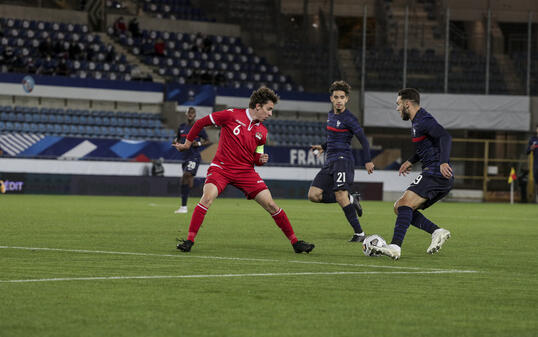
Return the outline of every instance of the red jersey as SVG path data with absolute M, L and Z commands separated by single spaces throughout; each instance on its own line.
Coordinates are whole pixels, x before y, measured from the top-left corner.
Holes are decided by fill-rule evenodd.
M 253 121 L 247 109 L 230 109 L 221 111 L 215 112 L 197 121 L 187 136 L 190 141 L 193 141 L 202 128 L 211 124 L 221 126 L 221 132 L 217 151 L 211 165 L 215 165 L 224 169 L 241 170 L 251 170 L 259 157 L 255 155 L 257 146 L 265 144 L 267 137 L 267 129 L 262 123 Z

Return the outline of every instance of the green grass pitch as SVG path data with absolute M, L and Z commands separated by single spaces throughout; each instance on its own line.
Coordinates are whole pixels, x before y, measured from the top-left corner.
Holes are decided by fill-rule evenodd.
M 253 201 L 219 198 L 209 210 L 192 252 L 187 254 L 175 250 L 175 237 L 186 237 L 190 215 L 173 214 L 180 200 L 170 198 L 0 195 L 0 336 L 247 336 L 399 336 L 537 336 L 538 325 L 538 204 L 439 203 L 424 212 L 428 218 L 452 232 L 452 237 L 437 255 L 425 254 L 431 236 L 411 226 L 403 245 L 401 261 L 364 257 L 360 245 L 347 242 L 352 233 L 338 205 L 313 204 L 305 200 L 276 200 L 286 211 L 299 238 L 317 244 L 312 254 L 295 254 L 287 240 L 269 216 Z M 363 202 L 365 213 L 360 221 L 368 234 L 378 233 L 390 242 L 395 218 L 389 202 Z M 197 201 L 194 197 L 189 204 L 190 212 Z

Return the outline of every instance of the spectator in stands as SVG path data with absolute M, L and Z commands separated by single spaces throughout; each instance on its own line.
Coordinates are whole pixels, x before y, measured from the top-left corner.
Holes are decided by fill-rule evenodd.
M 164 168 L 163 163 L 163 159 L 162 157 L 157 160 L 153 160 L 152 163 L 152 176 L 163 177 L 164 175 Z
M 165 54 L 165 44 L 163 40 L 159 38 L 155 43 L 154 46 L 154 52 L 155 56 L 164 56 Z
M 62 54 L 65 50 L 63 42 L 64 41 L 58 40 L 57 41 L 53 43 L 52 54 L 51 56 L 58 56 Z
M 52 45 L 51 38 L 49 37 L 44 40 L 41 41 L 38 48 L 40 55 L 41 58 L 46 58 L 46 57 L 51 55 L 52 53 Z
M 201 52 L 203 48 L 203 38 L 201 34 L 202 33 L 197 33 L 194 39 L 193 46 L 192 44 L 191 51 L 196 52 Z
M 26 61 L 26 63 L 25 68 L 27 72 L 31 74 L 35 74 L 37 71 L 37 66 L 35 60 L 31 57 L 29 57 Z
M 61 58 L 58 65 L 56 72 L 57 75 L 66 76 L 70 75 L 69 74 L 69 70 L 67 64 L 67 62 L 65 58 Z
M 208 36 L 204 36 L 202 44 L 202 50 L 204 53 L 208 53 L 211 52 L 212 46 L 212 41 Z
M 69 59 L 74 60 L 79 60 L 81 56 L 82 52 L 79 43 L 72 43 L 70 46 L 68 51 L 69 55 Z
M 113 62 L 114 62 L 116 55 L 114 47 L 110 44 L 108 44 L 106 48 L 106 52 L 105 61 L 110 63 Z
M 12 47 L 6 47 L 2 53 L 1 57 L 0 58 L 0 62 L 3 66 L 2 72 L 7 72 L 11 70 L 16 58 Z
M 95 53 L 94 49 L 91 46 L 86 49 L 86 60 L 89 62 L 94 61 L 95 57 Z
M 155 45 L 151 39 L 148 39 L 144 38 L 142 42 L 141 49 L 141 54 L 144 55 L 153 55 L 154 53 L 154 51 Z
M 200 69 L 200 83 L 203 84 L 212 84 L 214 80 L 213 76 L 208 72 L 206 70 L 202 69 L 201 71 Z
M 219 86 L 223 85 L 225 81 L 225 77 L 224 76 L 221 72 L 217 71 L 215 71 L 214 74 L 214 85 Z
M 40 64 L 36 73 L 38 74 L 49 75 L 53 75 L 55 70 L 54 63 L 51 57 L 47 56 Z
M 129 21 L 128 29 L 131 34 L 133 38 L 137 38 L 141 36 L 141 34 L 138 19 L 139 18 L 135 17 Z
M 126 32 L 127 28 L 123 17 L 119 17 L 114 23 L 113 27 L 115 35 L 119 36 L 120 35 L 124 34 Z

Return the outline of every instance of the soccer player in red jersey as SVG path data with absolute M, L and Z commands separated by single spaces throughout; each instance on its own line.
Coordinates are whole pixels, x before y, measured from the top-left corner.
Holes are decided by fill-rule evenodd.
M 197 121 L 190 130 L 184 144 L 176 143 L 172 144 L 178 151 L 184 151 L 189 149 L 197 135 L 205 126 L 216 125 L 222 127 L 217 152 L 208 170 L 202 196 L 194 210 L 192 216 L 187 239 L 179 242 L 176 248 L 184 252 L 189 252 L 194 244 L 194 240 L 208 210 L 213 202 L 229 183 L 243 191 L 248 199 L 253 199 L 269 212 L 277 225 L 290 241 L 296 253 L 308 253 L 314 249 L 315 245 L 297 239 L 285 212 L 275 203 L 267 186 L 254 169 L 254 165 L 264 165 L 268 160 L 268 155 L 263 153 L 263 146 L 266 142 L 267 136 L 267 128 L 261 123 L 266 119 L 271 116 L 275 105 L 278 101 L 279 97 L 270 89 L 263 87 L 252 93 L 248 109 L 231 109 L 215 112 Z

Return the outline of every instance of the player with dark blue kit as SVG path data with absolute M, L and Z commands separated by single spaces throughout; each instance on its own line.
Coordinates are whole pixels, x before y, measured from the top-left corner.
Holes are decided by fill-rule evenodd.
M 417 209 L 426 209 L 447 195 L 454 185 L 454 177 L 449 161 L 451 146 L 451 136 L 426 110 L 420 107 L 420 93 L 415 89 L 409 88 L 399 90 L 396 104 L 402 120 L 412 120 L 412 140 L 416 147 L 414 155 L 402 164 L 399 170 L 399 175 L 406 175 L 414 163 L 422 161 L 422 172 L 411 184 L 401 197 L 394 203 L 394 211 L 397 217 L 391 244 L 383 247 L 372 247 L 373 251 L 390 257 L 396 260 L 401 257 L 401 247 L 407 230 L 410 225 L 417 227 L 431 234 L 432 238 L 430 246 L 425 250 L 430 254 L 437 252 L 451 235 L 448 230 L 440 228 L 425 217 Z
M 361 217 L 362 211 L 358 193 L 350 193 L 354 179 L 354 160 L 351 148 L 351 141 L 353 136 L 357 137 L 362 146 L 368 174 L 373 173 L 374 167 L 370 155 L 369 143 L 356 117 L 345 107 L 349 99 L 350 85 L 344 81 L 334 81 L 329 89 L 330 97 L 333 108 L 328 114 L 327 127 L 327 142 L 321 145 L 314 145 L 310 148 L 318 155 L 326 151 L 326 158 L 324 166 L 314 179 L 308 192 L 308 197 L 310 201 L 318 203 L 338 203 L 341 207 L 354 232 L 350 242 L 362 242 L 365 236 L 357 216 Z
M 532 151 L 533 157 L 533 175 L 535 184 L 535 193 L 537 193 L 538 191 L 538 123 L 536 126 L 536 135 L 530 137 L 528 144 L 527 151 L 526 150 L 527 155 L 531 153 Z
M 182 165 L 183 175 L 181 181 L 181 192 L 182 202 L 180 208 L 175 211 L 176 214 L 181 213 L 188 213 L 187 203 L 189 194 L 194 185 L 194 178 L 196 175 L 201 160 L 200 151 L 201 147 L 209 144 L 208 136 L 203 128 L 193 143 L 190 149 L 184 152 L 184 156 Z M 174 143 L 181 142 L 179 143 L 184 143 L 187 135 L 195 122 L 196 114 L 195 108 L 190 107 L 186 114 L 187 118 L 187 122 L 181 124 L 178 128 L 177 134 Z

